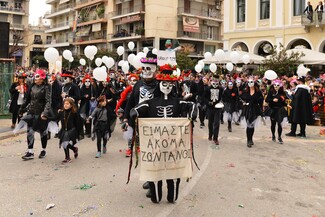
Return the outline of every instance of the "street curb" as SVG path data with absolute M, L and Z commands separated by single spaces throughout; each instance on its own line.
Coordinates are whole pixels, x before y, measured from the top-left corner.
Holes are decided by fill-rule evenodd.
M 0 136 L 0 141 L 6 139 L 13 137 L 15 137 L 19 135 L 24 134 L 27 132 L 25 131 L 19 132 L 15 134 L 10 131 L 8 134 L 7 132 L 2 134 L 7 134 L 5 135 Z

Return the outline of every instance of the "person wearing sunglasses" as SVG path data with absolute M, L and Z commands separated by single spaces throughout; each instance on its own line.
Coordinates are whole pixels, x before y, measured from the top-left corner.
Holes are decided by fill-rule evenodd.
M 258 116 L 262 115 L 262 111 L 263 101 L 264 99 L 262 93 L 259 89 L 259 88 L 258 84 L 254 81 L 254 78 L 250 77 L 247 81 L 247 85 L 246 89 L 242 95 L 241 98 L 244 102 L 243 115 L 246 125 L 247 147 L 251 148 L 254 144 L 253 139 L 254 132 L 257 121 Z
M 276 143 L 276 138 L 275 133 L 276 125 L 278 125 L 278 140 L 279 144 L 283 144 L 283 141 L 281 136 L 282 134 L 282 125 L 283 121 L 286 116 L 286 112 L 285 108 L 286 104 L 285 99 L 286 101 L 285 93 L 283 89 L 283 85 L 282 81 L 277 79 L 273 81 L 269 91 L 265 100 L 266 103 L 268 103 L 268 108 L 266 111 L 266 116 L 270 116 L 271 121 L 271 125 L 272 141 Z
M 34 82 L 28 91 L 24 99 L 24 103 L 20 106 L 19 115 L 23 118 L 21 119 L 27 123 L 27 141 L 28 149 L 24 156 L 21 157 L 26 160 L 34 159 L 34 150 L 33 150 L 35 138 L 34 137 L 35 132 L 39 132 L 41 137 L 42 150 L 39 155 L 39 158 L 44 158 L 46 155 L 46 149 L 48 140 L 47 135 L 48 117 L 50 116 L 51 108 L 51 89 L 50 85 L 46 83 L 46 76 L 45 72 L 41 69 L 37 69 L 34 75 Z M 22 116 L 25 111 L 28 114 L 23 117 Z

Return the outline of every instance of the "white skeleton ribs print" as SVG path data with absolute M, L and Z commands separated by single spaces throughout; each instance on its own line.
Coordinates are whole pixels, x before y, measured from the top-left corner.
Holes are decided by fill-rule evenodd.
M 157 116 L 160 117 L 166 118 L 174 116 L 173 115 L 173 105 L 169 105 L 165 106 L 159 106 L 155 107 L 157 108 Z
M 183 86 L 183 90 L 185 94 L 190 94 L 190 87 L 188 87 L 184 82 Z
M 140 103 L 146 100 L 151 99 L 153 98 L 153 94 L 144 87 L 140 87 L 139 103 Z
M 218 101 L 219 97 L 219 89 L 210 89 L 211 92 L 210 99 L 213 103 L 214 102 Z

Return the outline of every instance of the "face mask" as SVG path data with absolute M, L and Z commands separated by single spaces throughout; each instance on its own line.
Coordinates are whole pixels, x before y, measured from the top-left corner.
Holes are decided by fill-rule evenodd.
M 112 79 L 115 79 L 115 74 L 114 73 L 110 73 L 109 77 Z
M 211 82 L 211 85 L 213 88 L 217 88 L 218 87 L 218 83 L 216 82 Z
M 228 83 L 228 87 L 231 88 L 233 87 L 233 83 Z
M 248 82 L 248 86 L 251 87 L 255 86 L 254 85 L 254 81 L 250 80 Z
M 131 79 L 129 82 L 129 83 L 132 87 L 136 84 L 137 80 L 135 79 Z
M 90 86 L 91 82 L 88 80 L 85 81 L 85 86 L 88 87 Z
M 71 81 L 72 80 L 68 77 L 64 77 L 63 79 L 63 83 L 66 84 L 70 83 Z
M 275 84 L 274 87 L 274 88 L 277 92 L 280 88 L 280 85 Z
M 163 81 L 161 82 L 160 83 L 160 91 L 166 95 L 168 95 L 172 90 L 172 88 L 174 84 L 171 82 Z
M 241 81 L 236 81 L 237 86 L 240 86 L 241 85 Z
M 156 65 L 147 64 L 143 64 L 142 71 L 142 77 L 145 78 L 153 78 L 154 72 L 156 72 Z

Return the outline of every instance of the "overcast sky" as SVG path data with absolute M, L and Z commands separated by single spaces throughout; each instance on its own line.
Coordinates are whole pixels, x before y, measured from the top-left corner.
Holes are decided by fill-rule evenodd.
M 45 4 L 46 0 L 30 0 L 29 11 L 29 24 L 33 25 L 37 25 L 38 23 L 38 18 L 44 16 L 45 12 L 50 10 L 51 9 L 50 5 Z

